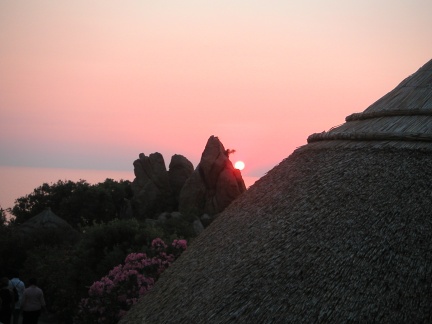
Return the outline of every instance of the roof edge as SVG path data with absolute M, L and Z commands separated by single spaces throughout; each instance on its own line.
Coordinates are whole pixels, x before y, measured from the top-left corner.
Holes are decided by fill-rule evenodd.
M 429 134 L 410 132 L 402 133 L 388 133 L 380 132 L 368 133 L 364 132 L 360 133 L 338 133 L 322 132 L 312 134 L 308 137 L 307 142 L 310 143 L 327 140 L 340 140 L 363 141 L 415 141 L 432 142 L 432 138 Z
M 419 108 L 417 109 L 396 109 L 398 110 L 384 109 L 380 111 L 368 112 L 354 113 L 346 117 L 345 120 L 347 122 L 361 120 L 376 118 L 382 117 L 395 116 L 416 116 L 421 115 L 432 116 L 432 110 L 423 109 Z

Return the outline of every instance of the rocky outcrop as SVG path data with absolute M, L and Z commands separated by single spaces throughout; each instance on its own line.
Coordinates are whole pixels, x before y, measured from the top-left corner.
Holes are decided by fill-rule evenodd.
M 176 204 L 175 209 L 177 209 L 178 205 L 178 201 L 180 194 L 182 188 L 189 177 L 190 177 L 194 170 L 193 164 L 185 157 L 181 155 L 176 154 L 172 156 L 171 161 L 169 165 L 168 177 L 172 192 L 175 199 Z
M 237 197 L 246 190 L 240 171 L 234 168 L 229 158 L 229 153 L 217 137 L 211 136 L 208 140 L 199 164 L 194 171 L 191 161 L 181 155 L 173 155 L 169 165 L 169 171 L 166 170 L 164 159 L 160 153 L 153 153 L 147 156 L 141 152 L 138 159 L 133 163 L 134 167 L 135 178 L 131 185 L 134 195 L 131 202 L 133 213 L 136 217 L 144 219 L 156 218 L 163 213 L 170 213 L 174 211 L 180 211 L 186 218 L 192 217 L 193 221 L 199 217 L 202 224 L 206 227 L 215 216 L 222 211 Z M 198 229 L 199 225 L 194 225 Z
M 246 188 L 239 170 L 235 169 L 230 160 L 228 152 L 217 137 L 211 136 L 208 140 L 199 164 L 181 190 L 179 198 L 179 212 L 186 214 L 191 213 L 197 215 L 209 214 L 210 215 L 216 215 L 222 211 L 236 198 L 247 189 Z
M 132 184 L 132 188 L 134 195 L 132 199 L 132 206 L 135 215 L 139 218 L 144 218 L 151 217 L 164 211 L 171 211 L 175 205 L 167 171 L 163 157 L 160 153 L 156 152 L 147 156 L 141 152 L 138 159 L 133 162 L 134 168 L 135 178 Z

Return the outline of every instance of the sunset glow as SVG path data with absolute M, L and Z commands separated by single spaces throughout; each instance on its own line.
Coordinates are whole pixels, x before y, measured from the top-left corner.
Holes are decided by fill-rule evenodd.
M 212 135 L 218 136 L 225 147 L 241 152 L 248 165 L 242 176 L 260 178 L 305 142 L 310 134 L 327 130 L 344 122 L 346 116 L 365 109 L 429 60 L 432 52 L 431 0 L 384 0 L 372 3 L 365 1 L 225 1 L 170 0 L 164 1 L 122 1 L 100 0 L 52 1 L 0 0 L 0 166 L 13 166 L 131 171 L 133 177 L 133 161 L 142 153 L 161 152 L 168 167 L 172 154 L 182 154 L 197 166 L 208 138 Z

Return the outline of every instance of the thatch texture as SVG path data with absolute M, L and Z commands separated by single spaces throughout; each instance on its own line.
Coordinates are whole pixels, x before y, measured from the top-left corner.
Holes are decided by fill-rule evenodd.
M 19 229 L 24 232 L 30 232 L 36 230 L 54 230 L 58 229 L 70 231 L 75 231 L 70 224 L 58 216 L 48 207 L 43 211 L 37 215 L 31 218 L 22 224 L 20 225 Z
M 411 140 L 410 132 L 423 136 L 432 122 L 432 115 L 417 129 L 403 124 L 392 126 L 399 116 L 385 117 L 390 124 L 386 125 L 371 118 L 358 120 L 372 122 L 369 128 L 372 133 L 398 133 L 401 137 L 376 140 L 343 137 L 329 138 L 325 136 L 297 150 L 273 169 L 236 200 L 194 241 L 192 245 L 161 277 L 153 290 L 136 304 L 121 323 L 213 323 L 239 322 L 243 323 L 356 322 L 419 323 L 432 321 L 432 143 L 428 140 Z M 424 96 L 430 98 L 431 88 Z M 350 129 L 343 126 L 345 135 Z M 414 75 L 415 80 L 425 78 Z
M 327 132 L 312 134 L 308 139 L 309 143 L 320 141 L 336 140 L 365 141 L 395 141 L 399 142 L 403 145 L 405 141 L 421 141 L 432 142 L 432 59 L 415 73 L 400 83 L 396 88 L 367 108 L 364 112 L 352 114 L 346 118 L 347 123 L 331 129 Z M 368 147 L 368 142 L 364 144 Z

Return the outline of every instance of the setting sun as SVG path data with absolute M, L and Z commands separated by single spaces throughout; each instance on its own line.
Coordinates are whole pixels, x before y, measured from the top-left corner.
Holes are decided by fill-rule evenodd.
M 236 164 L 234 165 L 236 169 L 241 170 L 243 170 L 245 166 L 245 163 L 242 161 L 238 161 L 234 163 Z

